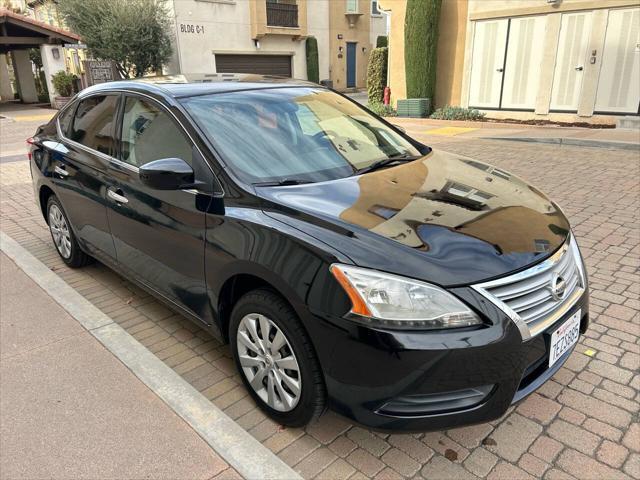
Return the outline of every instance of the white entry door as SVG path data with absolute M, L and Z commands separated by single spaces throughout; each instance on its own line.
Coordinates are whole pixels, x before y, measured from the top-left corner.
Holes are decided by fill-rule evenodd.
M 582 12 L 578 13 L 562 14 L 560 34 L 556 57 L 551 102 L 550 106 L 552 110 L 577 111 L 583 80 L 585 64 L 587 60 L 587 51 L 591 28 L 591 12 Z
M 469 106 L 481 108 L 498 108 L 500 100 L 506 45 L 508 19 L 476 21 L 473 47 L 469 98 Z
M 535 109 L 536 98 L 540 81 L 540 67 L 543 51 L 541 47 L 541 41 L 544 37 L 547 16 L 531 16 L 527 17 L 512 18 L 510 21 L 507 57 L 505 67 L 501 108 L 510 109 L 524 109 L 531 110 Z
M 637 113 L 640 100 L 640 8 L 610 10 L 608 20 L 597 93 L 595 108 L 595 112 Z

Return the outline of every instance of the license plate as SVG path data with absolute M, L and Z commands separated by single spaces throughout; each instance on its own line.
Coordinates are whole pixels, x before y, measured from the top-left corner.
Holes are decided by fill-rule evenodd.
M 581 315 L 581 310 L 578 310 L 564 323 L 552 333 L 550 345 L 549 366 L 550 368 L 566 352 L 578 341 Z

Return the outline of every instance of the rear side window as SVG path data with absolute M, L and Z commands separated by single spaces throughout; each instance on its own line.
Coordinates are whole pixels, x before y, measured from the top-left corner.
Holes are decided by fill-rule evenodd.
M 79 102 L 70 132 L 68 138 L 85 146 L 102 153 L 109 155 L 114 155 L 114 148 L 113 127 L 118 97 L 113 95 L 108 95 L 104 96 L 94 96 L 83 100 Z
M 59 117 L 58 120 L 60 128 L 61 133 L 65 136 L 69 136 L 69 129 L 73 118 L 73 114 L 75 110 L 76 105 L 74 104 L 68 107 Z
M 138 167 L 149 162 L 165 158 L 180 158 L 192 166 L 192 144 L 180 127 L 171 119 L 167 113 L 152 103 L 135 97 L 126 97 L 122 126 L 122 161 Z

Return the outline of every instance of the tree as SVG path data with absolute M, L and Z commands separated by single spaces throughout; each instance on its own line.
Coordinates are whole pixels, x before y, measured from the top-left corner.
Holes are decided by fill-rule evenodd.
M 433 105 L 435 92 L 438 32 L 438 28 L 441 0 L 408 0 L 405 19 L 405 70 L 406 76 L 407 98 L 430 98 Z
M 159 71 L 169 58 L 172 52 L 169 33 L 170 19 L 165 0 L 59 0 L 60 11 L 68 27 L 81 36 L 82 40 L 87 46 L 90 54 L 96 59 L 115 61 L 118 71 L 124 78 L 141 77 L 151 71 Z
M 307 37 L 306 42 L 306 51 L 307 73 L 307 77 L 309 81 L 317 83 L 319 82 L 319 67 L 318 48 L 317 39 L 314 37 Z
M 367 72 L 367 89 L 369 102 L 376 103 L 382 103 L 383 101 L 384 89 L 387 82 L 387 71 L 388 49 L 387 47 L 383 47 L 379 48 L 376 48 L 371 51 Z

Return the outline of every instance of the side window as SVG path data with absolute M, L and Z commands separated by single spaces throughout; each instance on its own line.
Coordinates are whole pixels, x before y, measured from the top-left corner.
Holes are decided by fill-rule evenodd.
M 110 95 L 104 96 L 96 96 L 85 99 L 79 102 L 70 132 L 68 138 L 85 146 L 105 154 L 110 155 L 114 155 L 114 140 L 112 135 L 113 129 L 114 117 L 118 100 L 118 96 Z
M 192 144 L 182 130 L 167 113 L 152 103 L 135 97 L 126 97 L 122 128 L 122 161 L 138 167 L 152 161 L 165 158 L 180 158 L 192 166 Z
M 67 136 L 69 135 L 69 129 L 73 118 L 73 114 L 77 105 L 73 104 L 68 106 L 66 110 L 59 116 L 58 120 L 60 128 L 62 135 Z

